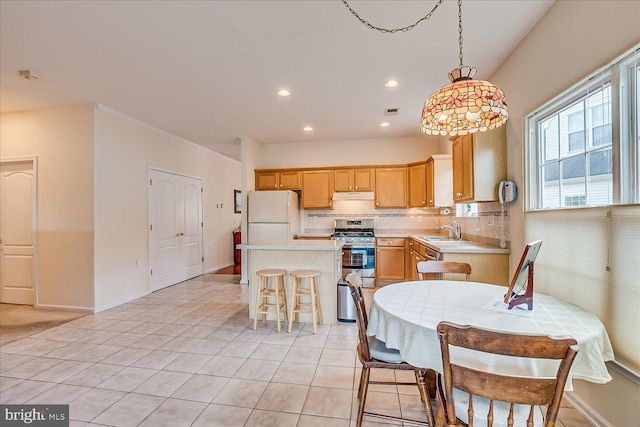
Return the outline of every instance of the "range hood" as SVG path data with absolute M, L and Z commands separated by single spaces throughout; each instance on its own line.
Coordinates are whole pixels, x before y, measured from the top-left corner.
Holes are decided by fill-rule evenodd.
M 335 192 L 333 195 L 332 200 L 374 200 L 374 192 Z

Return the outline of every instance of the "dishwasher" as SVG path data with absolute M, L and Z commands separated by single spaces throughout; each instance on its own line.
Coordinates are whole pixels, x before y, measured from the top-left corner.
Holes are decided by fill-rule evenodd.
M 338 281 L 337 298 L 337 315 L 338 321 L 345 322 L 356 322 L 355 308 L 352 295 L 349 287 L 344 277 L 343 277 Z

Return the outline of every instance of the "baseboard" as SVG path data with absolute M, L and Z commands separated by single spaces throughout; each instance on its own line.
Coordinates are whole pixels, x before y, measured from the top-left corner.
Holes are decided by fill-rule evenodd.
M 37 304 L 34 308 L 49 310 L 64 310 L 71 311 L 84 312 L 93 313 L 95 309 L 87 307 L 69 306 L 58 305 L 42 304 Z
M 570 404 L 594 426 L 599 427 L 615 427 L 605 419 L 589 405 L 575 393 L 569 391 L 565 391 L 563 398 Z
M 145 290 L 137 294 L 130 296 L 118 301 L 104 305 L 95 309 L 95 313 L 96 313 L 121 305 L 150 294 L 149 290 Z

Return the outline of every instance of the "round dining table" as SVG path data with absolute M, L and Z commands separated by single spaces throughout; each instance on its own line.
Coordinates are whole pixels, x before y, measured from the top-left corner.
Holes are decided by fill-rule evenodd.
M 566 389 L 572 391 L 572 379 L 581 379 L 596 383 L 605 383 L 611 380 L 605 362 L 614 359 L 612 346 L 604 326 L 597 316 L 575 305 L 547 295 L 534 293 L 534 306 L 532 311 L 517 307 L 508 311 L 502 301 L 507 290 L 504 286 L 473 282 L 442 280 L 426 280 L 392 284 L 381 288 L 374 293 L 370 309 L 367 333 L 385 342 L 388 348 L 397 349 L 406 362 L 415 366 L 442 372 L 440 345 L 436 331 L 439 322 L 445 321 L 511 333 L 558 336 L 572 336 L 578 343 L 580 349 L 569 374 Z M 458 348 L 451 348 L 451 357 L 462 364 L 511 375 L 556 376 L 557 362 L 534 359 L 523 359 L 475 352 Z

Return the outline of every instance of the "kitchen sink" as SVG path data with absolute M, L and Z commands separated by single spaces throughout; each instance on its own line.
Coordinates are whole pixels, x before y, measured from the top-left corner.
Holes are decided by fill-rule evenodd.
M 422 239 L 426 241 L 431 241 L 435 242 L 440 241 L 446 242 L 455 241 L 463 241 L 451 237 L 439 236 L 418 236 Z

